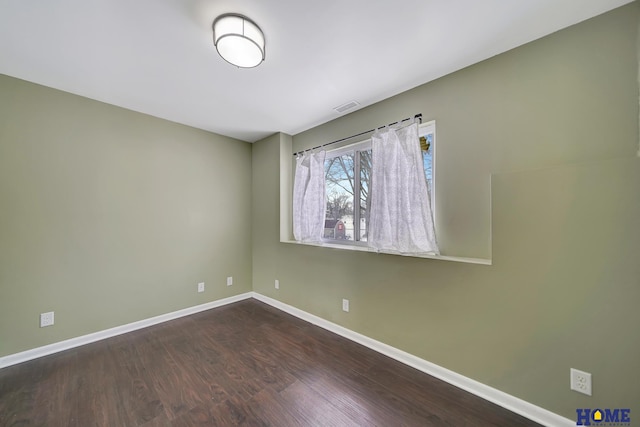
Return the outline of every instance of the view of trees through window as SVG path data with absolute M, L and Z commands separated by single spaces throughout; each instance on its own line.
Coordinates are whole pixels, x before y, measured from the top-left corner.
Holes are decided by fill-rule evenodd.
M 344 240 L 354 242 L 366 242 L 370 207 L 369 195 L 372 158 L 370 146 L 367 141 L 353 147 L 351 151 L 336 150 L 337 155 L 333 155 L 329 152 L 325 161 L 326 199 L 326 208 L 324 238 L 331 240 Z M 421 136 L 425 136 L 430 147 L 428 151 L 422 151 L 425 176 L 428 185 L 432 191 L 433 158 L 434 134 L 432 130 L 428 133 L 422 133 Z

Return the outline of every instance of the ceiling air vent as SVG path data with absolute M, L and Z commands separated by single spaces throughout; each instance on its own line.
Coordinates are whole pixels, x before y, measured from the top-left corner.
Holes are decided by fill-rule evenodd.
M 334 108 L 335 111 L 339 113 L 342 113 L 359 105 L 360 104 L 356 101 L 351 101 L 349 102 Z

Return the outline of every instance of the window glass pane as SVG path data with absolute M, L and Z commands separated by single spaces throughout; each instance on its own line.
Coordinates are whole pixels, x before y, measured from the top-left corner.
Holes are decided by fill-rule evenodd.
M 433 161 L 433 156 L 432 156 L 434 148 L 433 133 L 429 133 L 429 134 L 423 136 L 425 136 L 429 145 L 428 151 L 422 151 L 423 157 L 423 163 L 428 186 L 431 191 L 433 191 L 432 185 Z
M 369 219 L 370 203 L 369 194 L 371 171 L 371 150 L 360 151 L 360 183 L 359 200 L 360 216 L 359 220 L 360 224 L 360 229 L 359 240 L 367 242 L 367 234 Z
M 324 238 L 328 239 L 345 240 L 354 240 L 354 227 L 353 218 L 355 178 L 354 173 L 354 152 L 330 158 L 325 160 L 325 170 L 327 205 L 325 219 Z

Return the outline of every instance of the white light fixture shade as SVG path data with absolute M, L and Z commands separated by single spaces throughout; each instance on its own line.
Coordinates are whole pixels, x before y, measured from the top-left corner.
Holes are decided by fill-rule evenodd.
M 213 32 L 214 44 L 221 57 L 228 62 L 238 67 L 247 68 L 257 67 L 265 58 L 265 42 L 263 33 L 257 25 L 246 17 L 236 14 L 226 14 L 218 17 L 213 24 Z

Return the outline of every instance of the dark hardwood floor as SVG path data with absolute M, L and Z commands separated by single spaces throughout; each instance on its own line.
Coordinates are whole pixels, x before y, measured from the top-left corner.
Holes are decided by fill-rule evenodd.
M 0 426 L 215 426 L 460 426 L 537 426 L 533 422 L 357 344 L 254 300 L 247 300 L 0 370 Z

